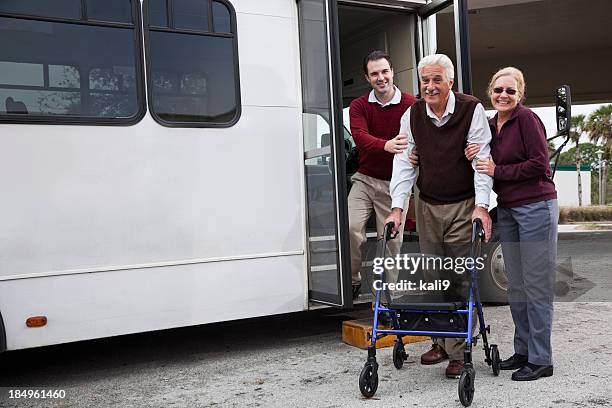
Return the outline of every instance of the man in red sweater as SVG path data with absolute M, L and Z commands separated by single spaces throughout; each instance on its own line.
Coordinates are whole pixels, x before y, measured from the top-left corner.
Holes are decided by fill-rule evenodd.
M 407 146 L 407 136 L 399 134 L 400 120 L 405 111 L 416 101 L 414 96 L 401 92 L 393 83 L 393 66 L 390 56 L 382 51 L 373 51 L 364 58 L 363 67 L 365 77 L 372 89 L 369 93 L 352 101 L 349 112 L 351 132 L 359 151 L 359 167 L 352 179 L 352 185 L 348 199 L 349 228 L 353 293 L 354 300 L 358 297 L 361 284 L 360 272 L 362 261 L 361 247 L 367 240 L 365 232 L 367 222 L 373 212 L 375 213 L 377 233 L 379 237 L 383 234 L 385 218 L 391 209 L 391 199 L 389 187 L 392 171 L 394 154 L 403 152 Z M 390 256 L 399 253 L 404 234 L 399 234 L 389 244 Z M 406 212 L 402 212 L 401 225 L 405 222 Z

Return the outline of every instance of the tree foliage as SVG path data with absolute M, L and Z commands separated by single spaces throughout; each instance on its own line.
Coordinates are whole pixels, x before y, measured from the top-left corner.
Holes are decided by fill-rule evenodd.
M 581 174 L 582 154 L 580 148 L 579 142 L 585 127 L 585 116 L 582 114 L 571 117 L 571 122 L 573 125 L 573 129 L 570 129 L 569 136 L 571 140 L 575 143 L 575 162 L 577 174 L 577 183 L 578 191 L 577 189 L 578 196 L 579 206 L 582 206 L 582 187 Z
M 585 130 L 585 114 L 580 114 L 578 115 L 572 116 L 571 120 L 572 128 L 570 132 L 570 139 L 576 144 L 578 144 L 581 137 Z
M 603 180 L 605 180 L 600 187 L 602 198 L 601 204 L 606 204 L 608 195 L 607 192 L 607 181 L 609 178 L 609 173 L 608 168 L 612 154 L 612 105 L 604 105 L 599 108 L 590 115 L 586 120 L 585 129 L 588 134 L 591 141 L 599 145 L 603 151 L 603 167 L 599 171 Z
M 596 167 L 598 160 L 597 153 L 600 149 L 600 147 L 592 143 L 580 143 L 580 151 L 581 161 L 582 165 L 588 165 L 592 167 Z M 559 164 L 562 165 L 576 165 L 576 145 L 560 155 Z
M 586 119 L 585 128 L 584 130 L 588 133 L 590 140 L 596 144 L 598 144 L 603 148 L 605 157 L 608 161 L 612 152 L 612 105 L 608 105 L 602 106 L 595 111 Z

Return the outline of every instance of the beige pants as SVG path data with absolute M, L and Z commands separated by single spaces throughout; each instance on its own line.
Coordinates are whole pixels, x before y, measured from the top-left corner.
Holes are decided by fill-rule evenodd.
M 351 257 L 352 283 L 357 284 L 361 282 L 362 246 L 367 240 L 366 233 L 366 225 L 372 213 L 375 213 L 378 239 L 382 237 L 384 229 L 384 222 L 391 210 L 391 200 L 388 181 L 378 179 L 356 172 L 352 179 L 353 183 L 348 198 L 349 233 Z M 387 256 L 393 256 L 399 253 L 403 239 L 403 234 L 399 233 L 394 239 L 389 242 Z M 386 278 L 391 282 L 396 281 L 396 271 L 391 271 L 391 275 Z M 404 225 L 407 211 L 407 205 L 402 213 L 401 224 Z
M 433 205 L 421 200 L 416 200 L 416 212 L 417 228 L 421 252 L 446 257 L 464 257 L 469 256 L 469 247 L 471 239 L 472 225 L 471 219 L 474 208 L 474 197 L 457 203 Z M 465 340 L 461 338 L 432 338 L 433 343 L 441 346 L 446 352 L 451 360 L 463 360 L 463 352 L 465 348 Z M 453 272 L 445 276 L 451 280 L 451 286 L 456 294 L 466 294 L 469 283 L 467 274 L 458 275 Z M 477 317 L 475 312 L 474 316 L 472 330 L 476 327 Z

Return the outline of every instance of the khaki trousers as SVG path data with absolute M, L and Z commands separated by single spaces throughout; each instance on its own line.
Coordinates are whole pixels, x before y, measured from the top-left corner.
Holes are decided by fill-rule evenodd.
M 384 221 L 391 211 L 391 198 L 389 188 L 389 181 L 377 179 L 357 172 L 352 177 L 352 186 L 348 198 L 349 234 L 351 257 L 352 285 L 361 283 L 362 245 L 367 241 L 366 232 L 366 225 L 373 211 L 376 218 L 376 227 L 378 238 L 382 237 L 384 230 Z M 394 256 L 399 253 L 403 240 L 403 234 L 399 233 L 394 239 L 389 242 L 387 256 Z M 397 280 L 397 272 L 391 271 L 391 276 L 387 276 L 387 281 L 392 282 Z M 407 211 L 406 204 L 401 218 L 402 230 L 404 225 Z
M 456 203 L 433 205 L 420 199 L 416 200 L 416 218 L 421 252 L 444 257 L 468 257 L 471 239 L 472 223 L 471 219 L 475 203 L 474 197 Z M 465 348 L 465 340 L 461 338 L 432 338 L 433 343 L 441 346 L 449 356 L 450 360 L 463 360 L 463 352 Z M 459 297 L 465 298 L 469 282 L 467 272 L 461 275 L 452 272 L 444 276 L 450 280 L 452 289 L 450 294 L 455 300 Z M 476 327 L 477 317 L 475 312 L 472 330 Z

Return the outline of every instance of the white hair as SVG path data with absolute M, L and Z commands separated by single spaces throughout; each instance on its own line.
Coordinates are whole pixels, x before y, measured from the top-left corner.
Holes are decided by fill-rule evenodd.
M 432 54 L 434 55 L 429 55 L 420 60 L 418 64 L 418 70 L 419 78 L 422 79 L 422 71 L 425 67 L 433 65 L 438 65 L 442 67 L 445 71 L 448 80 L 454 80 L 454 67 L 452 62 L 449 57 L 444 54 Z

